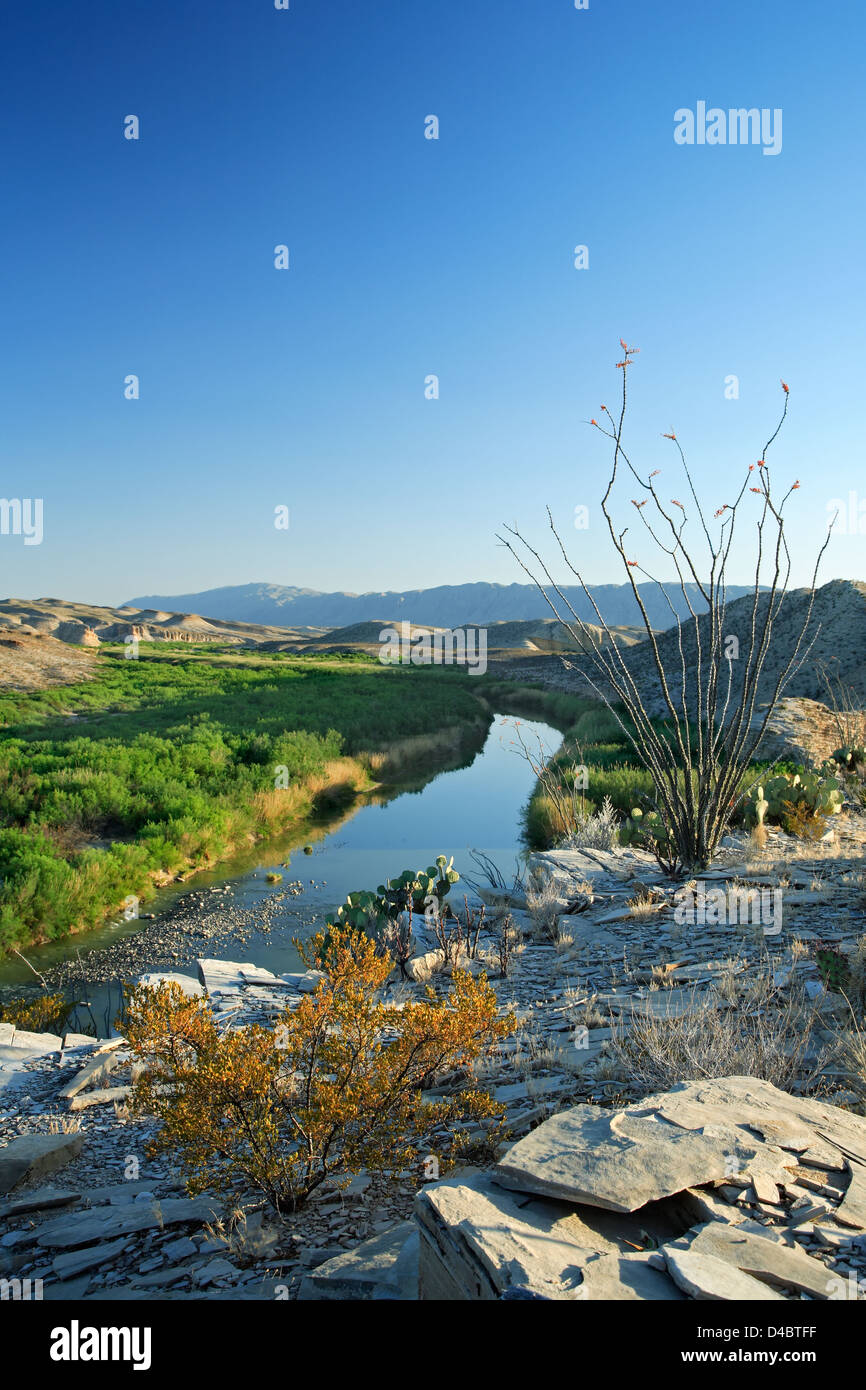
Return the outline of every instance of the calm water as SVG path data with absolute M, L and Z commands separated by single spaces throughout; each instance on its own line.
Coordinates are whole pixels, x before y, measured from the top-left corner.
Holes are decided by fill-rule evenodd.
M 183 884 L 161 891 L 145 910 L 160 915 L 190 893 L 230 883 L 233 892 L 221 900 L 215 892 L 206 906 L 211 910 L 227 907 L 254 908 L 284 890 L 288 880 L 300 879 L 306 886 L 302 895 L 285 898 L 269 916 L 270 932 L 254 932 L 250 940 L 239 943 L 230 937 L 215 940 L 207 955 L 249 961 L 277 972 L 299 969 L 299 957 L 291 937 L 305 937 L 320 928 L 323 920 L 352 890 L 371 889 L 405 869 L 420 869 L 432 864 L 439 853 L 453 856 L 457 872 L 478 875 L 469 855 L 470 848 L 481 850 L 494 860 L 509 883 L 523 848 L 521 840 L 522 812 L 536 778 L 516 743 L 513 716 L 495 716 L 483 748 L 467 767 L 439 773 L 419 789 L 389 790 L 386 803 L 363 802 L 338 824 L 315 821 L 294 830 L 291 836 L 263 844 Z M 26 953 L 37 969 L 43 969 L 68 955 L 107 945 L 139 929 L 134 922 L 119 922 Z M 540 721 L 520 720 L 521 735 L 534 755 L 540 743 L 548 755 L 560 747 L 561 733 Z M 33 975 L 14 959 L 0 965 L 0 985 L 33 983 Z M 265 875 L 272 870 L 283 874 L 282 884 L 267 884 Z M 452 887 L 452 899 L 460 903 L 461 883 Z M 303 845 L 313 845 L 313 855 L 303 854 Z

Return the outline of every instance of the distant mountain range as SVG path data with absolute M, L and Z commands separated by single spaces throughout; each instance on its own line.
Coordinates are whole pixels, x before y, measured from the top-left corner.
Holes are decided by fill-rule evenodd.
M 552 617 L 551 610 L 534 585 L 508 585 L 480 582 L 403 591 L 379 591 L 360 594 L 321 591 L 262 583 L 225 587 L 191 594 L 139 596 L 126 601 L 121 607 L 176 613 L 195 613 L 215 621 L 232 621 L 293 628 L 310 627 L 332 629 L 369 621 L 406 619 L 414 623 L 449 628 Z M 632 626 L 642 621 L 629 584 L 596 586 L 592 592 L 605 621 L 611 626 Z M 652 625 L 657 628 L 671 627 L 674 619 L 667 603 L 654 583 L 638 586 Z M 598 622 L 591 604 L 579 586 L 564 586 L 562 591 L 580 618 L 587 622 Z M 688 616 L 688 607 L 672 585 L 669 594 L 679 616 Z M 729 602 L 751 592 L 749 585 L 729 585 Z M 703 609 L 695 585 L 690 585 L 687 592 L 697 612 Z

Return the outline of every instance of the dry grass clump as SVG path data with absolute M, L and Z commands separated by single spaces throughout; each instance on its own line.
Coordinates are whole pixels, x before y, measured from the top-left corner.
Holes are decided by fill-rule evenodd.
M 551 1047 L 546 1038 L 523 1027 L 516 1032 L 515 1037 L 517 1045 L 512 1056 L 512 1064 L 516 1072 L 525 1080 L 537 1073 L 561 1069 L 562 1063 L 557 1050 Z
M 559 935 L 558 919 L 562 912 L 562 908 L 557 890 L 552 880 L 541 883 L 537 880 L 531 880 L 527 886 L 526 897 L 528 910 L 532 923 L 534 938 L 539 941 L 556 942 Z
M 809 1055 L 819 1017 L 800 991 L 779 992 L 768 975 L 743 984 L 732 1007 L 716 992 L 693 992 L 692 1005 L 681 1017 L 653 1017 L 638 1006 L 614 1027 L 609 1050 L 644 1094 L 668 1089 L 679 1082 L 736 1075 L 754 1076 L 787 1091 L 797 1081 L 811 1081 L 829 1060 L 830 1048 L 820 1049 L 817 1058 Z
M 839 1060 L 847 1073 L 846 1080 L 851 1089 L 859 1098 L 861 1106 L 866 1106 L 866 1031 L 856 1020 L 852 1018 L 852 1025 L 842 1036 L 839 1046 Z
M 667 901 L 663 893 L 659 893 L 653 886 L 641 884 L 627 901 L 631 917 L 646 918 L 653 916 L 665 906 Z
M 603 1012 L 597 1003 L 595 994 L 588 999 L 572 1001 L 572 997 L 577 991 L 566 990 L 565 997 L 569 1007 L 569 1016 L 571 1021 L 576 1027 L 581 1026 L 590 1029 L 609 1026 L 612 1021 L 608 1012 Z

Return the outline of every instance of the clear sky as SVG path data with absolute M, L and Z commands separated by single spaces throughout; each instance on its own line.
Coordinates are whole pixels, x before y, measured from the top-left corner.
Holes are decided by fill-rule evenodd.
M 630 444 L 637 459 L 675 471 L 662 431 L 676 426 L 708 504 L 724 501 L 777 422 L 783 376 L 791 388 L 789 424 L 776 453 L 778 479 L 801 479 L 791 512 L 796 581 L 804 581 L 833 497 L 866 496 L 863 460 L 864 110 L 862 1 L 738 0 L 702 5 L 626 0 L 458 0 L 295 0 L 283 11 L 270 0 L 90 0 L 78 5 L 6 0 L 2 22 L 2 278 L 4 362 L 0 380 L 2 495 L 44 499 L 43 543 L 0 534 L 0 597 L 58 596 L 99 603 L 255 581 L 356 591 L 523 578 L 494 538 L 498 524 L 515 519 L 541 541 L 549 502 L 592 580 L 620 581 L 596 508 L 607 458 L 605 442 L 582 423 L 616 398 L 619 336 L 642 348 L 631 378 Z M 706 106 L 782 109 L 782 151 L 774 156 L 753 145 L 677 145 L 674 111 Z M 836 535 L 823 577 L 866 578 L 863 535 Z M 589 530 L 573 530 L 574 507 L 591 505 Z M 290 269 L 275 269 L 274 247 L 289 245 Z M 140 139 L 124 138 L 125 116 L 139 116 Z M 139 376 L 140 399 L 124 399 L 124 380 Z M 289 530 L 274 527 L 275 507 L 289 507 Z M 589 268 L 574 269 L 577 244 L 589 247 Z M 439 376 L 439 399 L 425 399 L 425 378 Z M 739 377 L 739 399 L 725 399 L 725 377 Z M 427 116 L 439 117 L 439 140 L 425 139 Z

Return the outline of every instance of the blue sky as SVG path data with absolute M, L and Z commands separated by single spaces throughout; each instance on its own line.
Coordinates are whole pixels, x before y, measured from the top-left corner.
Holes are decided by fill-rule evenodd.
M 581 12 L 568 0 L 295 0 L 282 12 L 269 0 L 152 0 L 146 7 L 105 0 L 47 7 L 7 0 L 3 24 L 2 140 L 4 367 L 0 379 L 2 495 L 45 500 L 42 544 L 0 534 L 0 594 L 117 603 L 137 593 L 177 593 L 252 580 L 351 591 L 522 578 L 494 534 L 514 518 L 541 542 L 549 503 L 590 579 L 621 580 L 597 511 L 607 460 L 606 443 L 582 423 L 617 398 L 618 337 L 641 347 L 631 379 L 630 446 L 642 465 L 676 472 L 661 431 L 676 426 L 709 506 L 725 500 L 776 424 L 783 377 L 791 386 L 790 420 L 776 453 L 778 480 L 801 479 L 790 510 L 795 582 L 805 582 L 834 497 L 865 496 L 860 334 L 863 302 L 863 6 L 741 0 L 692 8 L 640 0 L 594 0 Z M 783 149 L 774 157 L 755 146 L 677 146 L 673 112 L 703 100 L 710 106 L 783 109 Z M 866 578 L 862 535 L 836 535 L 823 575 Z M 574 507 L 591 506 L 589 530 L 573 530 Z M 274 269 L 274 246 L 290 246 L 290 270 Z M 123 139 L 126 115 L 140 117 L 140 140 Z M 127 375 L 140 377 L 140 400 L 123 398 Z M 589 269 L 573 268 L 575 245 L 589 246 Z M 427 115 L 439 116 L 440 139 L 423 138 Z M 425 400 L 425 377 L 439 376 L 440 399 Z M 289 531 L 273 527 L 278 505 L 290 508 Z M 739 399 L 724 399 L 727 375 L 739 377 Z M 731 579 L 747 580 L 748 545 Z

